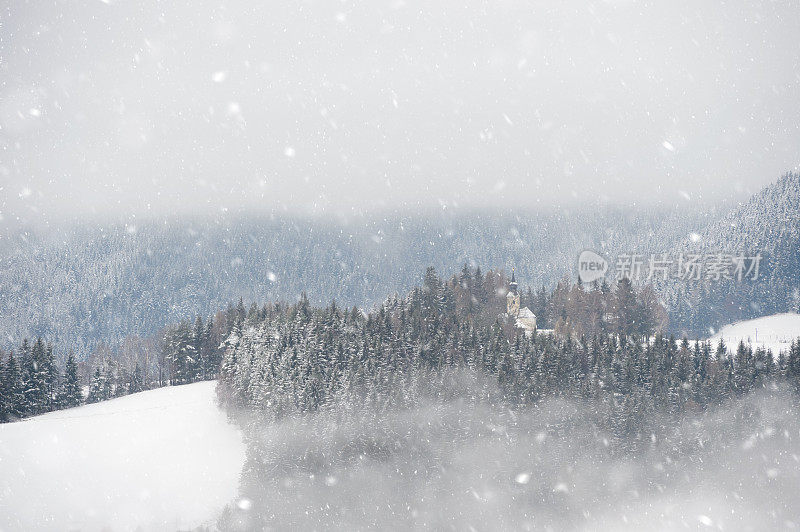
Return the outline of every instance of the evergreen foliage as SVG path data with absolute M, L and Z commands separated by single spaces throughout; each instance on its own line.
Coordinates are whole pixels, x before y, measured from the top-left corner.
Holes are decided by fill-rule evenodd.
M 83 401 L 83 393 L 79 382 L 78 367 L 73 353 L 69 352 L 65 367 L 60 403 L 61 407 L 68 408 L 79 406 Z
M 225 343 L 219 386 L 220 399 L 229 409 L 255 412 L 260 421 L 319 411 L 361 411 L 373 414 L 389 408 L 409 408 L 447 388 L 438 386 L 452 370 L 461 369 L 496 379 L 504 399 L 511 407 L 533 403 L 550 396 L 570 397 L 607 413 L 608 426 L 620 439 L 645 437 L 656 410 L 674 415 L 701 409 L 800 373 L 799 355 L 795 347 L 785 370 L 770 362 L 772 354 L 741 345 L 732 357 L 722 343 L 715 349 L 707 342 L 678 341 L 654 329 L 652 318 L 642 319 L 646 298 L 624 281 L 617 288 L 560 286 L 547 300 L 552 313 L 564 326 L 560 332 L 523 334 L 498 312 L 491 323 L 484 323 L 478 308 L 496 308 L 503 292 L 470 290 L 470 280 L 480 276 L 480 271 L 467 269 L 445 282 L 428 268 L 422 284 L 403 298 L 394 295 L 372 313 L 347 312 L 334 305 L 313 309 L 304 296 L 295 306 L 274 305 L 246 330 L 235 328 Z M 600 316 L 591 336 L 576 333 L 578 316 L 587 311 L 571 297 L 612 309 Z
M 86 401 L 89 404 L 95 403 L 109 398 L 106 394 L 106 379 L 104 373 L 99 366 L 96 368 L 90 384 L 89 391 Z
M 22 376 L 17 359 L 12 352 L 8 356 L 2 375 L 2 382 L 1 384 L 6 404 L 4 421 L 22 417 L 27 413 Z
M 126 345 L 115 352 L 101 343 L 84 362 L 79 363 L 71 350 L 63 364 L 63 374 L 56 361 L 53 346 L 38 338 L 32 345 L 26 338 L 21 344 L 18 357 L 11 352 L 5 357 L 0 351 L 0 423 L 64 408 L 71 408 L 85 403 L 94 403 L 160 386 L 183 384 L 200 380 L 212 380 L 217 378 L 224 345 L 219 339 L 229 336 L 229 329 L 246 317 L 254 323 L 262 319 L 266 310 L 255 307 L 248 315 L 242 304 L 218 313 L 215 319 L 198 317 L 193 327 L 186 322 L 164 328 L 160 357 L 154 356 L 149 348 L 135 341 L 126 351 Z M 159 372 L 157 381 L 153 377 L 153 364 Z M 88 384 L 88 394 L 84 400 L 83 384 Z
M 735 274 L 729 279 L 710 280 L 703 276 L 698 280 L 674 279 L 656 283 L 657 291 L 669 306 L 672 330 L 702 334 L 710 328 L 718 329 L 727 323 L 788 311 L 800 312 L 800 299 L 797 294 L 800 287 L 800 221 L 800 172 L 784 174 L 780 179 L 763 189 L 725 216 L 713 222 L 699 232 L 695 243 L 684 238 L 671 249 L 688 257 L 692 254 L 729 254 L 735 256 L 742 254 L 748 257 L 761 256 L 756 282 L 752 280 L 753 273 L 744 281 L 737 280 Z M 746 271 L 755 266 L 751 260 L 745 263 Z
M 29 231 L 0 242 L 0 308 L 4 309 L 0 330 L 0 348 L 10 349 L 7 338 L 19 339 L 40 334 L 65 351 L 88 354 L 102 341 L 115 348 L 132 335 L 147 337 L 157 334 L 165 324 L 206 315 L 247 293 L 250 301 L 292 301 L 305 289 L 315 306 L 335 300 L 347 306 L 371 307 L 396 290 L 405 293 L 417 283 L 417 274 L 430 264 L 445 272 L 469 260 L 470 264 L 517 264 L 517 274 L 536 287 L 552 288 L 562 274 L 573 268 L 577 253 L 609 238 L 608 227 L 616 228 L 609 244 L 615 249 L 630 252 L 640 249 L 641 241 L 667 242 L 705 225 L 705 213 L 681 211 L 668 218 L 669 213 L 593 206 L 568 212 L 555 209 L 523 214 L 453 211 L 443 213 L 355 216 L 347 220 L 283 215 L 279 217 L 240 216 L 138 223 L 136 235 L 127 232 L 124 224 L 61 226 L 53 233 Z M 26 287 L 25 298 L 18 287 Z

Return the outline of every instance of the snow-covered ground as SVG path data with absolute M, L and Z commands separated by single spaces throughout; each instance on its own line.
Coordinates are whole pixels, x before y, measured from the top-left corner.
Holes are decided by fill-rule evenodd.
M 783 313 L 742 321 L 727 325 L 710 338 L 715 344 L 722 336 L 729 350 L 735 350 L 741 340 L 755 348 L 763 347 L 771 350 L 776 357 L 781 351 L 788 352 L 792 341 L 800 336 L 800 314 L 794 313 Z
M 214 394 L 215 381 L 158 389 L 100 403 L 52 413 L 0 426 L 0 530 L 134 530 L 183 530 L 214 521 L 222 507 L 236 497 L 239 477 L 245 454 L 245 448 L 240 433 L 216 406 Z

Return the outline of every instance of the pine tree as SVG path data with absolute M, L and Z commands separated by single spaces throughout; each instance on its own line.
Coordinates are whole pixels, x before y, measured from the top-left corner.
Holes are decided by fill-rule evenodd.
M 119 379 L 119 375 L 116 361 L 112 357 L 107 360 L 104 360 L 103 375 L 104 377 L 103 382 L 102 395 L 101 393 L 102 400 L 107 400 L 115 396 L 115 392 L 118 386 Z
M 734 360 L 733 375 L 733 388 L 736 393 L 741 396 L 752 389 L 754 377 L 754 368 L 752 362 L 752 350 L 740 340 Z
M 35 384 L 36 365 L 28 339 L 24 338 L 20 350 L 20 379 L 23 398 L 20 416 L 26 416 L 34 413 L 35 397 L 37 390 Z
M 44 380 L 45 384 L 44 391 L 44 411 L 51 411 L 59 408 L 59 383 L 60 377 L 58 368 L 56 363 L 52 344 L 48 343 L 45 350 L 44 367 Z
M 6 382 L 6 368 L 2 351 L 0 351 L 0 424 L 8 421 L 10 406 L 10 388 L 9 383 Z
M 96 367 L 90 384 L 89 391 L 86 401 L 87 404 L 96 403 L 108 399 L 107 390 L 108 390 L 106 378 L 100 366 Z
M 786 372 L 786 377 L 790 384 L 800 389 L 800 337 L 792 342 L 788 358 Z
M 9 353 L 8 359 L 4 369 L 3 381 L 5 386 L 8 405 L 7 418 L 20 418 L 27 415 L 26 401 L 24 391 L 24 385 L 22 379 L 22 374 L 17 359 L 13 353 Z
M 246 310 L 243 301 L 244 300 L 240 297 L 239 301 L 236 308 L 236 318 L 243 323 L 246 317 Z
M 190 365 L 189 373 L 190 380 L 193 381 L 204 379 L 204 372 L 205 362 L 203 357 L 204 352 L 206 329 L 202 317 L 198 315 L 195 322 L 192 340 L 192 344 L 194 356 Z M 253 302 L 248 318 L 255 326 L 259 315 L 259 309 Z
M 192 329 L 188 322 L 184 321 L 176 328 L 168 331 L 164 338 L 164 343 L 163 347 L 165 355 L 165 359 L 169 365 L 171 376 L 171 381 L 173 385 L 185 384 L 193 381 L 196 373 L 196 363 L 197 355 L 195 349 Z
M 60 402 L 63 407 L 68 408 L 79 406 L 83 401 L 83 393 L 80 385 L 78 373 L 78 367 L 73 352 L 70 351 L 66 362 L 61 392 L 61 398 Z
M 49 388 L 50 368 L 48 364 L 48 358 L 45 345 L 40 336 L 31 348 L 28 367 L 25 372 L 28 378 L 25 390 L 25 395 L 28 407 L 32 414 L 39 414 L 47 411 L 49 404 L 48 396 Z
M 421 306 L 423 315 L 424 330 L 429 336 L 439 330 L 439 320 L 441 316 L 441 311 L 443 307 L 443 289 L 441 281 L 433 267 L 428 267 L 424 277 Z
M 715 351 L 715 358 L 718 360 L 722 360 L 726 355 L 728 350 L 726 344 L 721 336 Z
M 638 331 L 637 315 L 638 307 L 634 290 L 630 279 L 623 277 L 618 284 L 614 299 L 615 303 L 614 307 L 616 316 L 617 333 L 624 336 L 628 336 Z
M 127 390 L 128 394 L 131 394 L 140 392 L 144 389 L 142 372 L 139 364 L 137 360 L 134 369 L 130 376 L 130 379 Z

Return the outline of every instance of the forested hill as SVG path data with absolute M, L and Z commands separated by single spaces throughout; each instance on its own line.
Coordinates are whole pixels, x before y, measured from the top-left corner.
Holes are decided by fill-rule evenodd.
M 703 279 L 696 283 L 681 281 L 660 284 L 657 289 L 670 310 L 671 325 L 674 330 L 704 335 L 734 321 L 800 309 L 800 173 L 788 173 L 719 220 L 710 224 L 692 240 L 684 239 L 673 246 L 676 252 L 754 256 L 760 254 L 762 258 L 757 279 L 733 280 L 710 281 Z
M 798 309 L 800 302 L 800 216 L 800 175 L 788 174 L 728 214 L 725 208 L 705 209 L 689 203 L 679 209 L 649 213 L 628 208 L 592 207 L 547 210 L 537 213 L 429 213 L 322 219 L 285 216 L 251 216 L 100 225 L 81 225 L 38 234 L 8 233 L 0 250 L 0 349 L 19 345 L 23 339 L 44 336 L 62 352 L 73 349 L 83 358 L 101 340 L 114 347 L 131 335 L 150 336 L 167 324 L 210 315 L 243 297 L 245 302 L 296 301 L 304 291 L 313 305 L 324 305 L 335 299 L 341 306 L 371 309 L 389 294 L 409 291 L 427 265 L 446 275 L 457 273 L 464 263 L 493 269 L 516 270 L 521 286 L 552 289 L 562 277 L 575 275 L 577 253 L 587 248 L 603 253 L 611 262 L 618 253 L 736 252 L 763 253 L 764 259 L 760 282 L 742 285 L 672 282 L 655 286 L 668 308 L 670 329 L 696 337 L 733 320 Z M 689 234 L 699 235 L 699 242 L 690 242 Z
M 409 508 L 430 508 L 431 486 L 447 486 L 437 492 L 458 494 L 439 503 L 449 511 L 469 505 L 506 505 L 486 527 L 522 512 L 516 501 L 540 501 L 563 509 L 561 495 L 576 488 L 563 477 L 601 461 L 622 461 L 597 478 L 586 499 L 625 497 L 631 489 L 608 493 L 604 481 L 643 458 L 642 474 L 685 459 L 685 453 L 712 447 L 707 463 L 719 459 L 718 438 L 730 439 L 737 450 L 758 441 L 758 450 L 735 457 L 736 463 L 754 461 L 742 478 L 761 479 L 759 489 L 776 488 L 762 468 L 779 468 L 785 451 L 776 452 L 752 424 L 763 415 L 748 401 L 731 416 L 736 420 L 725 427 L 708 423 L 738 399 L 767 396 L 765 412 L 792 412 L 797 399 L 777 390 L 800 388 L 800 340 L 794 342 L 790 354 L 775 358 L 767 351 L 740 345 L 732 356 L 724 345 L 673 339 L 660 334 L 645 342 L 639 324 L 648 322 L 646 300 L 624 280 L 610 290 L 586 289 L 613 310 L 608 329 L 591 335 L 523 334 L 501 316 L 485 324 L 497 299 L 473 271 L 445 282 L 429 270 L 422 286 L 403 297 L 391 298 L 369 315 L 331 305 L 318 309 L 304 299 L 294 305 L 273 307 L 246 327 L 236 327 L 226 341 L 218 391 L 221 402 L 247 435 L 248 453 L 240 484 L 240 498 L 249 502 L 246 508 L 231 506 L 217 522 L 221 530 L 247 530 L 273 527 L 311 529 L 333 522 L 338 529 L 385 522 L 416 528 L 431 524 Z M 785 443 L 784 422 L 765 426 L 767 437 Z M 691 474 L 707 464 L 705 456 L 686 465 Z M 643 482 L 642 489 L 664 490 L 659 482 Z M 686 476 L 670 468 L 663 478 Z M 523 485 L 546 479 L 528 493 Z M 708 479 L 701 475 L 689 482 L 695 487 Z M 537 513 L 557 523 L 552 510 Z M 582 458 L 562 465 L 560 456 Z M 513 490 L 511 497 L 496 496 L 502 489 Z M 566 321 L 571 321 L 569 306 L 565 306 Z M 466 467 L 473 476 L 456 473 Z M 729 463 L 720 469 L 730 475 Z M 391 505 L 383 499 L 391 491 Z M 571 528 L 568 522 L 554 528 Z
M 0 349 L 0 423 L 77 405 L 102 401 L 152 388 L 217 379 L 223 353 L 240 338 L 264 333 L 263 324 L 280 324 L 288 316 L 315 313 L 304 293 L 298 304 L 292 306 L 280 302 L 259 307 L 253 303 L 248 311 L 241 302 L 206 319 L 199 315 L 193 324 L 188 321 L 166 326 L 157 336 L 145 339 L 129 339 L 117 351 L 101 345 L 79 363 L 70 351 L 64 364 L 60 364 L 53 346 L 40 337 L 33 343 L 24 340 L 15 352 L 4 354 Z M 540 291 L 522 293 L 522 303 L 536 309 L 540 327 L 553 326 L 557 334 L 585 337 L 612 332 L 624 335 L 649 334 L 664 327 L 664 311 L 649 288 L 638 290 L 624 279 L 613 290 L 607 283 L 590 290 L 578 285 L 568 286 L 561 281 L 553 292 Z M 479 332 L 500 321 L 505 332 L 510 332 L 505 317 L 507 280 L 503 273 L 464 266 L 461 272 L 445 281 L 439 278 L 433 267 L 426 268 L 421 288 L 415 288 L 405 300 L 396 295 L 387 298 L 378 315 L 386 316 L 386 309 L 409 308 L 400 313 L 416 323 L 409 332 L 416 336 L 427 331 L 425 343 L 441 337 L 455 320 Z M 342 312 L 334 302 L 324 311 L 336 318 L 345 318 L 359 324 L 364 316 L 356 306 Z M 325 344 L 326 357 L 331 357 L 332 344 Z M 372 346 L 379 354 L 387 344 Z M 83 386 L 88 386 L 88 395 L 84 397 Z M 447 349 L 460 348 L 458 342 Z
M 550 295 L 548 306 L 561 316 L 555 332 L 522 333 L 501 311 L 503 291 L 486 289 L 504 284 L 502 276 L 467 269 L 445 282 L 429 267 L 422 285 L 403 297 L 392 297 L 369 315 L 334 305 L 316 309 L 304 298 L 294 306 L 279 305 L 233 328 L 222 349 L 220 397 L 229 408 L 255 409 L 263 419 L 272 420 L 296 413 L 359 408 L 371 413 L 390 407 L 409 407 L 424 394 L 438 393 L 436 383 L 447 369 L 464 368 L 495 379 L 504 397 L 512 404 L 526 404 L 551 394 L 587 399 L 598 408 L 608 408 L 627 419 L 612 420 L 619 437 L 643 438 L 650 430 L 641 428 L 653 419 L 643 414 L 647 409 L 675 413 L 719 403 L 735 394 L 740 396 L 769 382 L 786 380 L 800 386 L 800 338 L 787 353 L 775 354 L 763 349 L 754 350 L 741 343 L 733 357 L 722 342 L 715 345 L 666 337 L 655 319 L 661 310 L 645 289 L 637 291 L 626 278 L 613 287 L 558 289 Z M 599 327 L 578 335 L 563 324 L 584 321 L 591 311 L 590 296 L 573 305 L 577 293 L 596 295 Z
M 63 353 L 72 348 L 83 357 L 101 340 L 113 346 L 129 335 L 150 335 L 169 323 L 210 315 L 243 297 L 245 302 L 296 301 L 304 291 L 312 304 L 324 305 L 333 300 L 346 307 L 354 305 L 369 309 L 391 293 L 408 291 L 429 264 L 446 274 L 458 273 L 464 263 L 509 271 L 513 265 L 523 286 L 552 288 L 562 276 L 574 272 L 576 256 L 583 249 L 608 249 L 628 246 L 664 229 L 664 220 L 670 219 L 670 233 L 685 234 L 698 220 L 691 216 L 678 218 L 665 212 L 650 214 L 623 209 L 588 208 L 572 211 L 559 210 L 521 215 L 476 213 L 405 215 L 326 220 L 285 217 L 244 217 L 200 221 L 142 222 L 103 226 L 80 226 L 44 234 L 21 234 L 5 241 L 0 257 L 0 348 L 18 346 L 25 337 L 44 336 Z

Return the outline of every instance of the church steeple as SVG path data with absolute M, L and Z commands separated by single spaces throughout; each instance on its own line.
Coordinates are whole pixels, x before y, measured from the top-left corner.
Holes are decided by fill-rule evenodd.
M 516 282 L 514 269 L 512 269 L 512 277 L 509 285 L 509 289 L 507 295 L 507 314 L 512 317 L 516 318 L 518 316 L 520 307 L 520 296 L 518 292 L 518 286 Z

